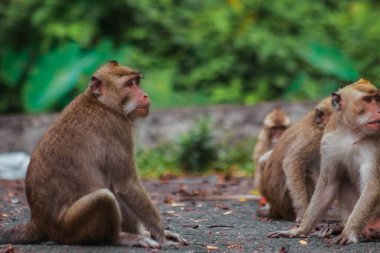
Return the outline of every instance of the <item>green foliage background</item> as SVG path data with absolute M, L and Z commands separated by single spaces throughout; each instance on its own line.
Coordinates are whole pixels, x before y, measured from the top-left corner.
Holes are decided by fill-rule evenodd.
M 378 48 L 380 40 L 380 2 L 367 0 L 322 1 L 292 0 L 266 1 L 262 0 L 138 0 L 117 0 L 109 1 L 69 0 L 65 1 L 47 0 L 5 0 L 0 2 L 0 82 L 0 113 L 30 112 L 34 113 L 59 110 L 86 87 L 91 74 L 99 65 L 112 58 L 143 71 L 146 77 L 143 84 L 152 98 L 154 108 L 225 103 L 253 104 L 266 100 L 286 99 L 292 100 L 321 98 L 333 90 L 362 76 L 377 84 L 380 78 L 380 52 Z

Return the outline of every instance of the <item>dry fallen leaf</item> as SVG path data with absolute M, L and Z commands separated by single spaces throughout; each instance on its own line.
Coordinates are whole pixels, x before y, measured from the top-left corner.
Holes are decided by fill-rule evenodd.
M 232 213 L 232 211 L 226 211 L 228 212 L 224 212 L 223 215 L 228 215 Z
M 229 249 L 242 250 L 243 248 L 244 247 L 240 244 L 234 243 L 233 244 L 229 244 L 227 248 Z
M 309 243 L 305 240 L 301 240 L 298 242 L 302 245 L 306 245 Z
M 245 198 L 239 198 L 238 201 L 241 202 L 246 202 L 248 200 Z
M 230 207 L 224 204 L 218 203 L 214 205 L 216 206 L 215 207 L 226 210 L 229 210 L 230 208 Z
M 164 203 L 167 204 L 171 204 L 175 202 L 173 196 L 169 195 L 170 196 L 166 196 L 164 200 Z
M 206 246 L 207 250 L 217 250 L 220 249 L 216 246 L 210 245 L 208 245 Z
M 249 192 L 249 193 L 256 196 L 260 196 L 262 194 L 257 190 L 252 190 L 250 191 Z
M 183 207 L 186 205 L 183 203 L 174 202 L 170 204 L 169 205 L 169 206 L 176 207 Z
M 182 225 L 182 227 L 190 228 L 194 229 L 199 228 L 199 225 L 197 224 L 184 224 L 186 225 Z

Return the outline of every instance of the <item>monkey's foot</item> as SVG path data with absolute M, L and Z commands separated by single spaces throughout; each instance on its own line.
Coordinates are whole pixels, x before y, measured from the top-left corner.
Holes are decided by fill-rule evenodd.
M 271 218 L 270 215 L 270 209 L 269 205 L 264 205 L 266 206 L 262 206 L 258 208 L 257 207 L 256 213 L 257 217 L 261 218 L 265 218 L 267 219 Z
M 132 246 L 136 247 L 153 248 L 160 248 L 160 243 L 150 238 L 143 235 L 121 232 L 120 234 L 119 232 L 119 237 L 115 243 L 114 241 L 114 245 L 123 246 Z
M 303 238 L 307 236 L 298 230 L 300 229 L 289 229 L 291 230 L 279 231 L 273 232 L 268 235 L 269 238 L 278 238 L 282 237 L 289 238 Z
M 316 236 L 321 239 L 326 238 L 330 238 L 334 236 L 338 235 L 342 232 L 344 227 L 342 225 L 338 224 L 326 224 L 328 225 L 323 225 L 316 231 L 311 234 Z
M 189 245 L 189 242 L 180 235 L 180 234 L 172 232 L 168 230 L 164 230 L 164 234 L 167 240 L 167 244 L 172 245 L 173 245 L 174 242 L 174 245 L 183 245 L 181 246 Z
M 341 234 L 331 239 L 329 239 L 329 244 L 332 245 L 336 244 L 339 245 L 347 245 L 353 243 L 358 243 L 359 241 L 359 237 L 353 234 L 349 235 Z

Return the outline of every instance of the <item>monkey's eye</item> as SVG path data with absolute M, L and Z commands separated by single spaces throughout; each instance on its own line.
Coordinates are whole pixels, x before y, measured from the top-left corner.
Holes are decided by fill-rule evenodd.
M 373 97 L 369 96 L 365 96 L 364 98 L 363 96 L 363 101 L 367 103 L 370 103 L 372 101 Z
M 138 85 L 140 84 L 140 77 L 139 76 L 135 78 L 134 77 L 135 84 Z
M 131 79 L 127 81 L 124 83 L 124 86 L 130 87 L 133 86 L 134 82 L 134 79 Z
M 124 86 L 131 87 L 134 85 L 139 85 L 140 81 L 140 78 L 138 77 L 134 77 L 136 78 L 133 78 L 125 82 Z

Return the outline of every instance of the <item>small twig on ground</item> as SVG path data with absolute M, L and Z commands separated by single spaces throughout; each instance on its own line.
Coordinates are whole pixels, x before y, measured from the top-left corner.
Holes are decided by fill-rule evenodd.
M 182 202 L 189 201 L 212 201 L 231 200 L 246 200 L 259 201 L 261 197 L 260 196 L 250 195 L 210 195 L 212 196 L 197 197 L 199 196 L 191 197 L 181 197 L 177 200 L 180 201 L 184 201 Z

